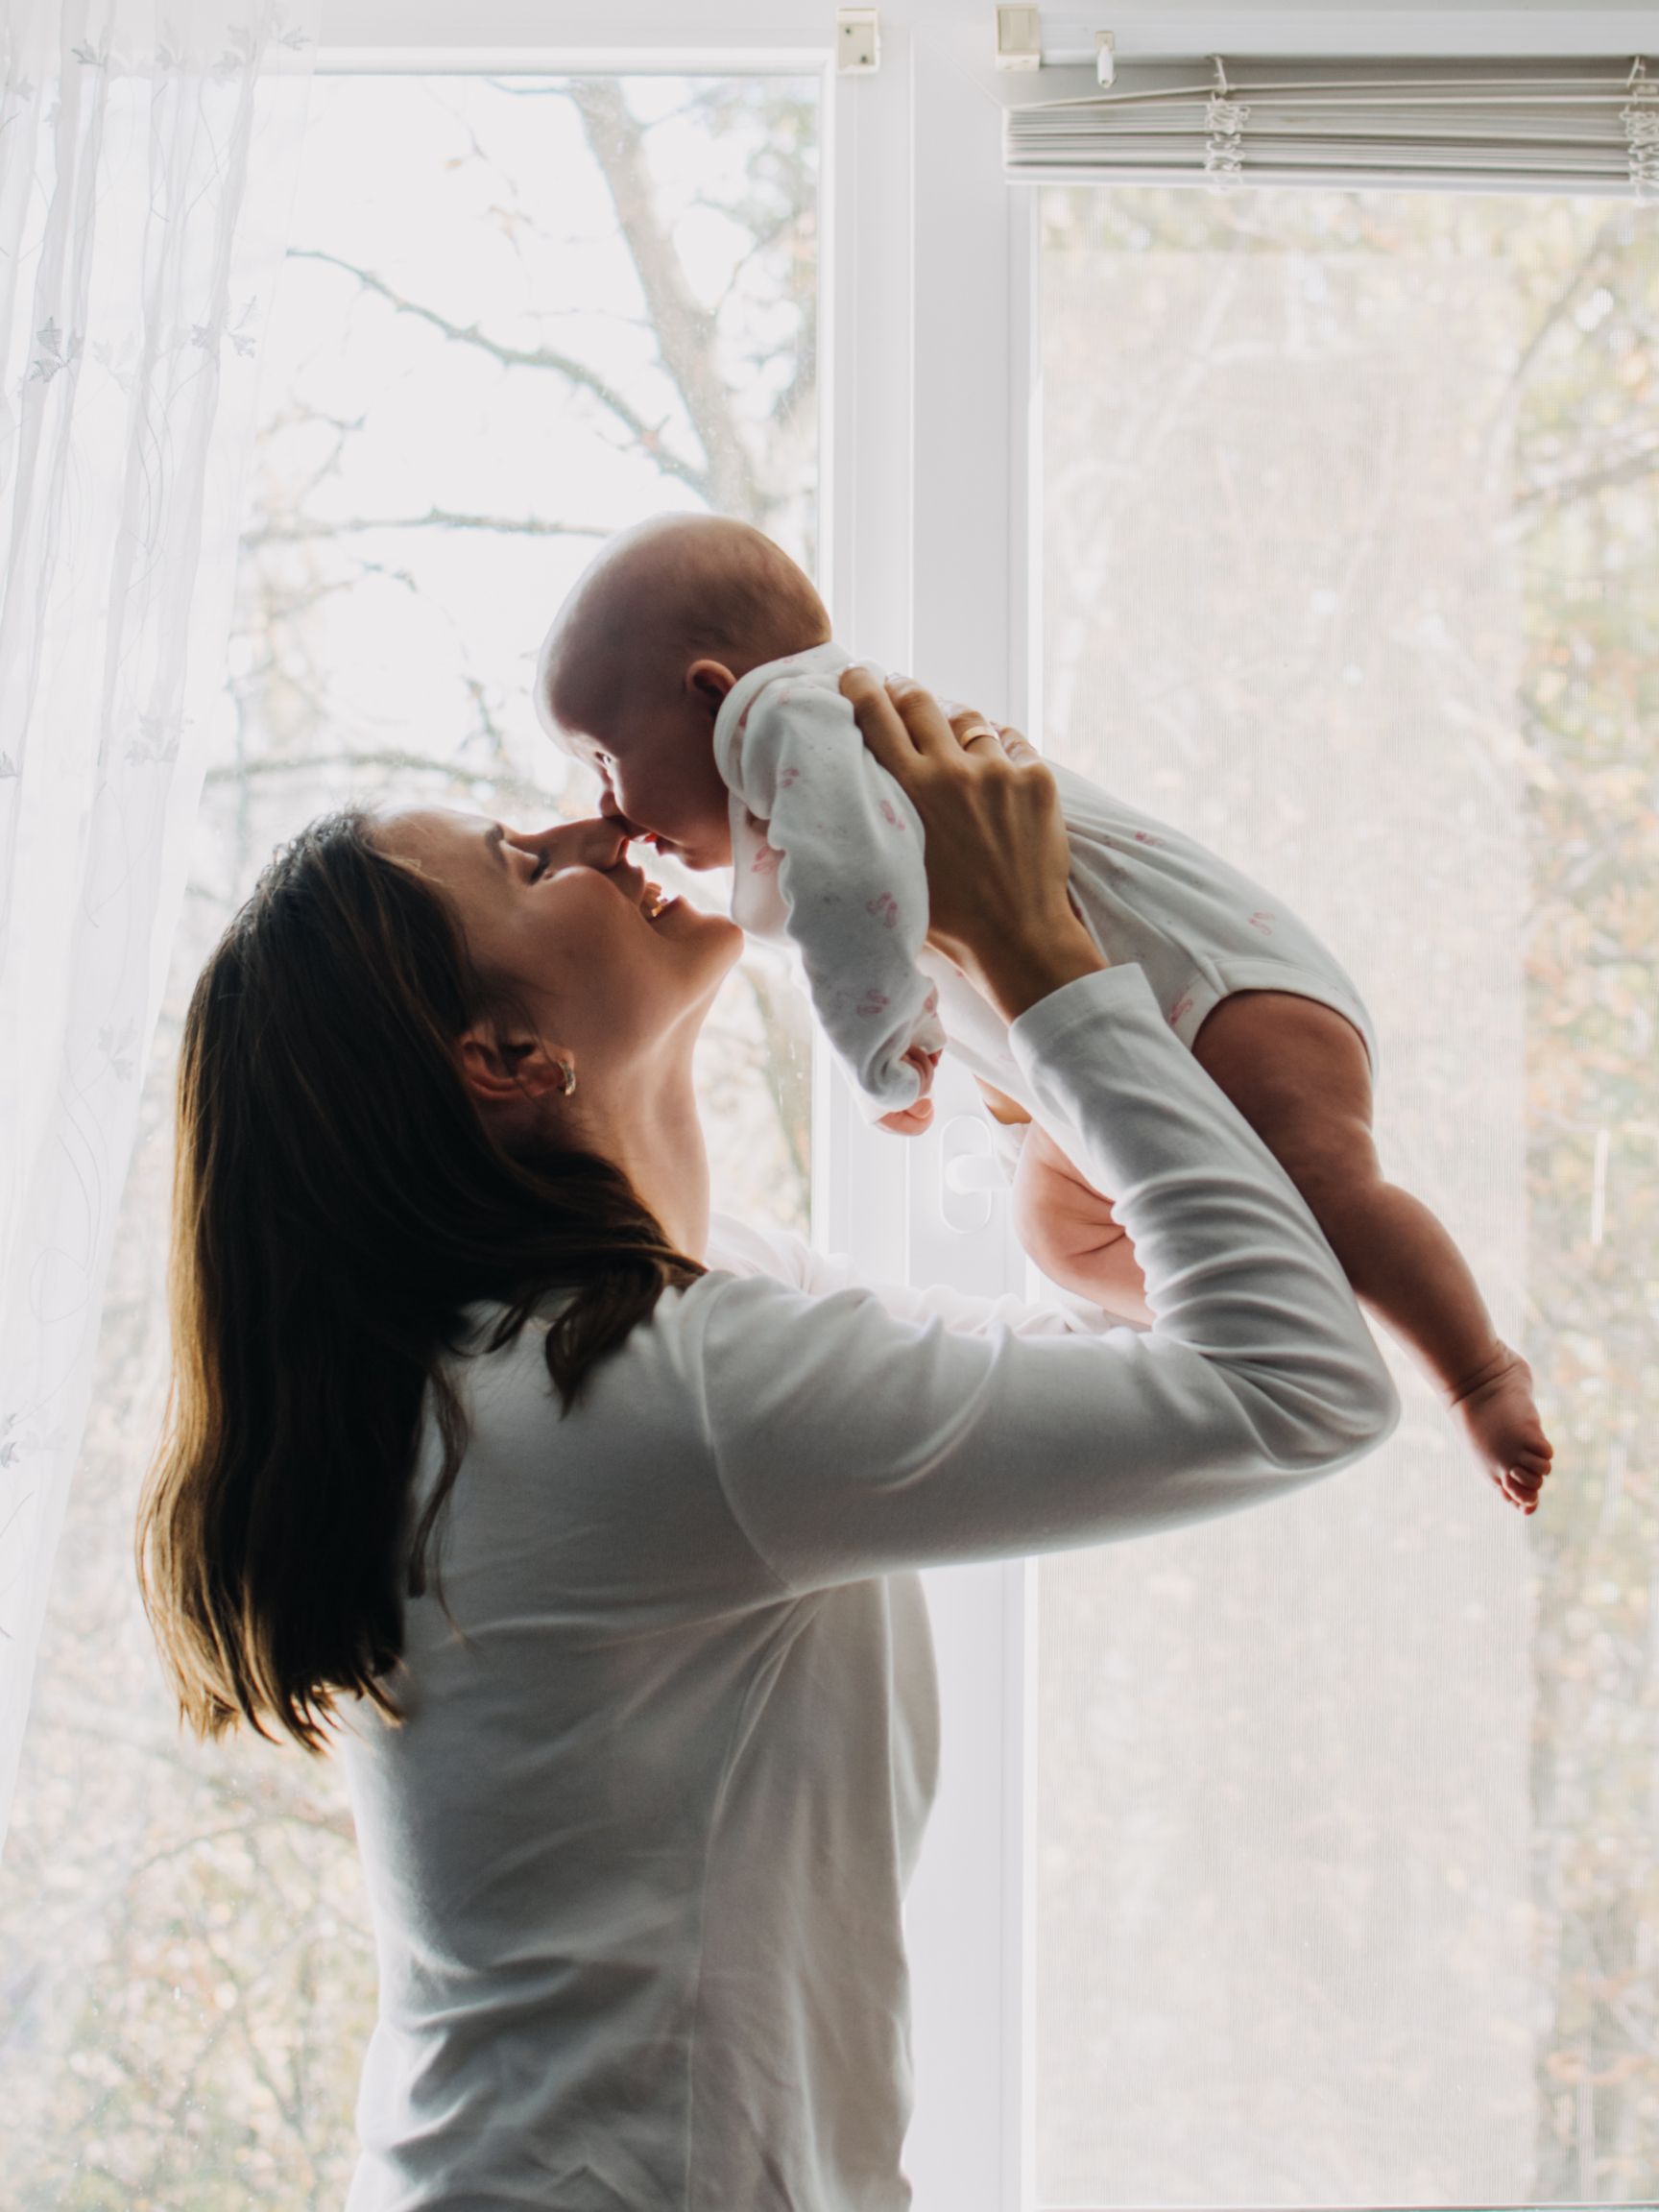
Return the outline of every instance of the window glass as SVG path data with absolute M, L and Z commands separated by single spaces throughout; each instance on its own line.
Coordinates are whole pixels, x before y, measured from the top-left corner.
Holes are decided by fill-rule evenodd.
M 1659 2010 L 1654 1986 L 1656 1744 L 1655 1165 L 1659 1106 L 1653 1030 L 1659 908 L 1653 380 L 1659 354 L 1659 247 L 1648 213 L 1629 204 L 1422 195 L 1049 190 L 1043 198 L 1046 742 L 1059 758 L 1211 845 L 1312 924 L 1361 985 L 1382 1036 L 1377 1121 L 1386 1169 L 1437 1210 L 1476 1266 L 1502 1333 L 1531 1360 L 1558 1459 L 1540 1513 L 1523 1525 L 1468 1461 L 1431 1388 L 1396 1357 L 1406 1418 L 1385 1452 L 1299 1499 L 1187 1535 L 1046 1562 L 1041 1570 L 1037 2057 L 1038 2196 L 1044 2206 L 1634 2201 L 1659 2192 Z
M 50 2204 L 180 2212 L 342 2202 L 354 2153 L 351 2104 L 375 1995 L 373 1950 L 349 1812 L 335 1768 L 254 1741 L 204 1749 L 179 1735 L 132 1587 L 131 1535 L 137 1484 L 161 1415 L 170 1088 L 180 1015 L 200 961 L 277 841 L 344 798 L 418 794 L 527 826 L 591 810 L 593 787 L 540 735 L 527 695 L 536 651 L 551 613 L 602 535 L 661 509 L 714 509 L 759 522 L 810 569 L 816 531 L 816 81 L 775 78 L 526 80 L 322 78 L 315 84 L 291 254 L 271 322 L 224 715 L 213 744 L 187 900 L 115 1254 L 91 1420 L 63 1539 L 0 1892 L 6 2136 L 0 2212 Z M 781 963 L 753 949 L 713 1010 L 698 1070 L 719 1203 L 763 1225 L 805 1231 L 810 1172 L 808 1014 Z M 689 878 L 674 886 L 723 903 L 724 883 Z

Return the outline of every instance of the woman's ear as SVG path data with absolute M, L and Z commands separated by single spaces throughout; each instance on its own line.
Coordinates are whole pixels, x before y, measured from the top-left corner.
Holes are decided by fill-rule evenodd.
M 566 1093 L 569 1088 L 565 1062 L 535 1037 L 504 1038 L 491 1024 L 477 1024 L 460 1039 L 460 1062 L 465 1082 L 479 1103 L 496 1106 L 539 1100 L 552 1092 Z

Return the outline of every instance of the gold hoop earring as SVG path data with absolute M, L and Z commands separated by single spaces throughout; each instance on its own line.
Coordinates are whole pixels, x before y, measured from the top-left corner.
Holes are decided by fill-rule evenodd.
M 577 1075 L 573 1061 L 565 1058 L 558 1063 L 563 1074 L 563 1089 L 565 1096 L 568 1096 L 575 1093 L 577 1085 Z

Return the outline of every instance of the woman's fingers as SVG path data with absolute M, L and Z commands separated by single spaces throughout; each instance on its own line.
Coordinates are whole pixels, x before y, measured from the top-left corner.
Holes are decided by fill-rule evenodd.
M 936 759 L 949 758 L 961 749 L 951 716 L 933 694 L 908 676 L 890 676 L 886 687 L 917 753 Z M 958 718 L 984 721 L 964 708 L 956 710 Z
M 929 939 L 1012 1021 L 1036 999 L 1105 963 L 1071 909 L 1068 887 L 1070 856 L 1053 777 L 1017 731 L 1003 734 L 982 715 L 964 709 L 950 716 L 933 696 L 906 678 L 888 683 L 886 713 L 873 685 L 850 669 L 841 681 L 870 748 L 914 803 L 925 830 L 930 910 Z
M 902 782 L 905 767 L 916 759 L 916 750 L 904 721 L 886 685 L 866 666 L 854 663 L 843 671 L 839 681 L 840 691 L 853 707 L 856 723 L 866 747 L 882 766 Z
M 880 683 L 867 667 L 855 663 L 841 674 L 840 690 L 854 708 L 856 722 L 868 749 L 890 773 L 900 774 L 900 763 L 912 761 L 919 756 L 943 760 L 981 737 L 997 741 L 997 727 L 977 709 L 952 702 L 943 702 L 911 678 L 897 674 Z
M 940 697 L 938 704 L 948 720 L 951 731 L 959 745 L 965 748 L 985 739 L 996 742 L 998 738 L 998 727 L 979 709 L 953 700 Z

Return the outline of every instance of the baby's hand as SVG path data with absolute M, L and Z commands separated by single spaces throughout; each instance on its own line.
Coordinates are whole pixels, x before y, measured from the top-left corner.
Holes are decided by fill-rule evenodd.
M 1116 1220 L 1111 1203 L 1086 1180 L 1040 1124 L 1032 1122 L 1024 1139 L 1013 1186 L 1013 1219 L 1020 1242 L 1046 1277 L 1121 1319 L 1148 1323 L 1152 1317 L 1144 1296 L 1144 1281 L 1128 1236 Z
M 917 1070 L 920 1086 L 917 1100 L 908 1108 L 894 1111 L 880 1118 L 877 1125 L 897 1134 L 914 1136 L 925 1133 L 930 1125 L 935 1111 L 929 1096 L 934 1070 L 941 1056 L 938 1051 L 927 1051 L 913 1046 L 902 1056 L 903 1062 Z

